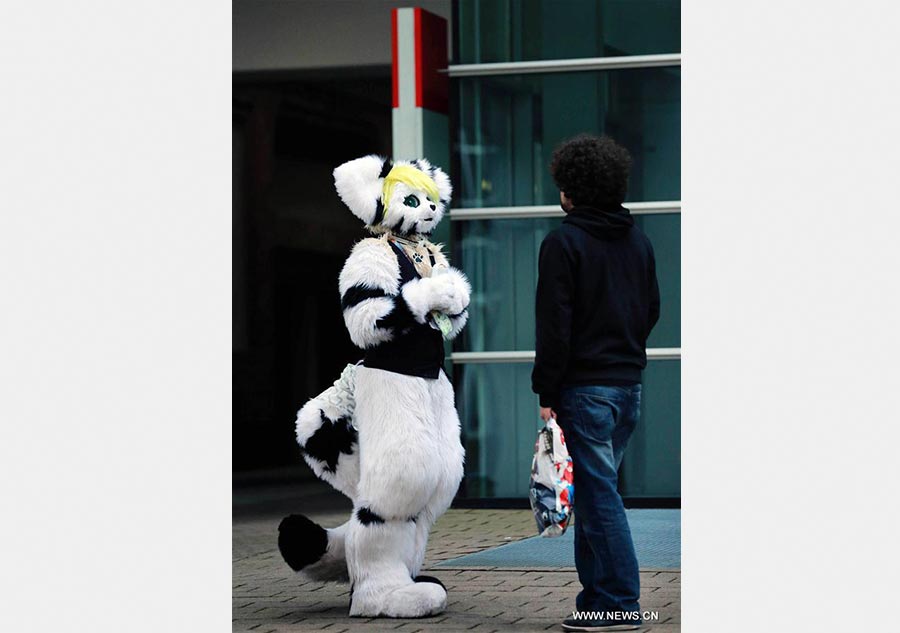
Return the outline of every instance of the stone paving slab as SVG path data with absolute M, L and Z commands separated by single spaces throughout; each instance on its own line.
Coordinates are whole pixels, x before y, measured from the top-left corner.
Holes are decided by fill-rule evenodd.
M 438 562 L 535 535 L 535 528 L 530 510 L 482 510 L 452 509 L 440 518 L 432 532 L 426 556 L 425 573 L 439 578 L 449 590 L 448 609 L 437 617 L 420 619 L 377 619 L 348 617 L 349 588 L 346 584 L 305 582 L 284 564 L 276 547 L 277 526 L 282 515 L 300 511 L 328 528 L 345 521 L 350 509 L 322 508 L 310 513 L 301 507 L 254 517 L 245 513 L 233 519 L 233 631 L 265 633 L 396 631 L 405 633 L 454 631 L 527 633 L 562 630 L 559 623 L 570 614 L 580 587 L 574 568 L 532 570 L 525 568 L 472 568 L 432 567 Z M 680 632 L 680 571 L 641 570 L 642 608 L 659 612 L 658 622 L 647 622 L 642 630 L 663 633 Z

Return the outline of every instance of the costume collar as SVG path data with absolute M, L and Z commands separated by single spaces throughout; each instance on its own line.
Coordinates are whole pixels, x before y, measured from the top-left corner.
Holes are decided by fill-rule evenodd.
M 427 243 L 427 239 L 425 236 L 419 235 L 402 236 L 396 235 L 388 231 L 386 234 L 388 239 L 402 245 L 414 248 L 420 245 Z

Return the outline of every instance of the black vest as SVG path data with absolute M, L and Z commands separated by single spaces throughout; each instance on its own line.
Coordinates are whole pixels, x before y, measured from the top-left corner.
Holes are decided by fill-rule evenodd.
M 444 347 L 441 332 L 427 324 L 420 324 L 413 318 L 403 297 L 399 294 L 395 300 L 395 306 L 393 312 L 378 324 L 392 327 L 394 331 L 393 339 L 366 350 L 363 364 L 367 367 L 380 369 L 406 375 L 435 379 L 439 376 L 444 360 Z M 412 280 L 421 277 L 401 247 L 389 241 L 399 264 L 400 274 L 400 287 Z

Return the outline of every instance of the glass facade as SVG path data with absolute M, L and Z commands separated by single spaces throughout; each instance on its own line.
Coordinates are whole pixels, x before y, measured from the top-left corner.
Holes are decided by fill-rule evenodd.
M 455 17 L 458 35 L 456 43 L 457 63 L 463 64 L 659 54 L 680 52 L 680 2 L 671 0 L 459 0 Z
M 459 77 L 452 80 L 455 208 L 477 208 L 558 205 L 559 197 L 547 168 L 554 147 L 564 139 L 580 132 L 610 135 L 629 149 L 634 160 L 628 202 L 680 201 L 680 67 L 667 67 Z M 680 52 L 678 1 L 458 1 L 456 5 L 456 64 Z M 520 219 L 453 220 L 453 258 L 473 283 L 469 325 L 453 345 L 454 352 L 518 352 L 534 350 L 534 295 L 537 278 L 537 256 L 542 239 L 559 224 L 560 218 L 537 217 Z M 539 422 L 537 397 L 530 390 L 531 362 L 455 363 L 454 372 L 467 455 L 463 495 L 470 498 L 525 497 L 534 441 Z M 623 460 L 620 487 L 626 497 L 680 497 L 680 360 L 651 360 L 644 374 L 643 416 Z M 648 348 L 680 348 L 680 213 L 636 215 L 636 223 L 647 234 L 655 249 L 662 304 L 660 320 L 648 342 Z
M 531 391 L 531 363 L 467 363 L 455 365 L 454 376 L 457 393 L 457 405 L 463 429 L 463 438 L 466 451 L 466 473 L 461 494 L 467 498 L 496 498 L 527 497 L 527 486 L 536 434 L 541 422 L 537 416 L 538 399 Z M 642 416 L 625 452 L 620 473 L 620 489 L 624 495 L 632 497 L 680 498 L 680 360 L 655 360 L 649 362 L 643 378 Z
M 539 218 L 535 219 L 503 219 L 458 221 L 453 223 L 454 262 L 466 273 L 472 284 L 473 292 L 469 309 L 470 321 L 454 343 L 454 351 L 533 351 L 535 330 L 534 295 L 537 282 L 539 248 L 544 237 L 561 222 L 559 218 Z M 654 247 L 661 300 L 660 319 L 648 339 L 648 348 L 672 348 L 680 346 L 680 214 L 635 215 L 635 223 L 647 235 Z
M 512 206 L 558 204 L 558 193 L 547 169 L 553 149 L 558 142 L 581 132 L 610 135 L 629 150 L 634 160 L 629 187 L 628 201 L 678 200 L 680 196 L 680 70 L 677 66 L 657 68 L 476 77 L 456 79 L 454 92 L 457 100 L 459 170 L 455 204 L 461 207 Z

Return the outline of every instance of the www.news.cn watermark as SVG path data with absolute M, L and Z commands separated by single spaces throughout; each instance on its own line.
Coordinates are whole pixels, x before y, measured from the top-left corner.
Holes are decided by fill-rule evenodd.
M 574 620 L 610 620 L 626 622 L 643 620 L 645 622 L 660 620 L 658 611 L 646 611 L 642 612 L 636 611 L 631 612 L 615 611 L 576 611 L 571 612 Z

